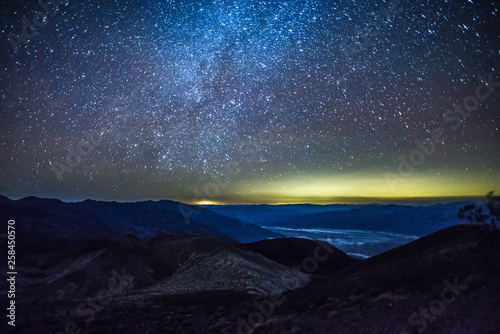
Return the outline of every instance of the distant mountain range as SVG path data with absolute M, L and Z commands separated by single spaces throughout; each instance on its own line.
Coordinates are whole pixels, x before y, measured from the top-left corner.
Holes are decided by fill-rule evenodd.
M 323 228 L 374 231 L 381 231 L 411 235 L 426 235 L 446 227 L 464 223 L 456 217 L 460 207 L 471 202 L 456 202 L 443 204 L 417 205 L 369 204 L 365 205 L 311 205 L 307 204 L 299 205 L 238 205 L 216 206 L 204 206 L 208 209 L 218 214 L 248 222 L 262 227 L 313 228 Z
M 81 202 L 69 203 L 54 199 L 42 199 L 34 197 L 29 197 L 17 200 L 12 200 L 0 195 L 0 209 L 4 217 L 15 217 L 20 236 L 26 246 L 33 244 L 38 250 L 52 250 L 59 251 L 64 248 L 83 244 L 100 238 L 121 236 L 127 234 L 132 234 L 138 237 L 152 237 L 160 233 L 181 236 L 207 236 L 230 242 L 250 242 L 282 235 L 240 220 L 220 215 L 204 208 L 188 206 L 184 204 L 167 200 L 124 203 L 88 200 Z M 183 215 L 187 207 L 196 212 L 187 221 Z

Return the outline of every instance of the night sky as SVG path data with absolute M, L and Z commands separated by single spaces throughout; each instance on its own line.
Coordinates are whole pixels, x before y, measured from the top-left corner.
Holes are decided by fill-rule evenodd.
M 156 1 L 96 0 L 70 1 L 67 6 L 59 5 L 59 12 L 35 16 L 38 27 L 34 25 L 33 13 L 42 10 L 36 1 L 1 1 L 0 94 L 0 194 L 14 198 L 29 196 L 53 197 L 65 200 L 97 199 L 116 200 L 170 199 L 193 203 L 345 203 L 389 201 L 413 197 L 478 196 L 500 188 L 500 3 L 493 1 L 313 1 Z

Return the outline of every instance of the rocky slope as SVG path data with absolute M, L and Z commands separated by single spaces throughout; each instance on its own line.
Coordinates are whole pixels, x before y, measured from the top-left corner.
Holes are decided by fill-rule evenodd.
M 64 325 L 73 322 L 86 333 L 120 332 L 125 333 L 401 333 L 498 333 L 500 329 L 498 314 L 500 310 L 500 233 L 487 231 L 479 227 L 462 225 L 446 229 L 367 260 L 357 261 L 328 275 L 308 275 L 265 257 L 254 249 L 261 248 L 263 252 L 284 246 L 282 254 L 266 254 L 277 259 L 289 257 L 298 259 L 312 254 L 299 254 L 298 249 L 314 249 L 308 240 L 303 245 L 297 240 L 277 240 L 277 245 L 231 245 L 204 238 L 159 236 L 150 240 L 141 240 L 131 236 L 114 240 L 104 240 L 69 256 L 67 260 L 44 269 L 45 277 L 39 274 L 39 285 L 30 286 L 19 294 L 33 301 L 22 305 L 23 311 L 19 318 L 18 333 L 47 333 L 64 331 Z M 121 277 L 134 276 L 130 285 L 125 284 L 107 299 L 101 298 L 102 290 L 114 276 L 113 267 Z M 296 247 L 287 247 L 288 242 Z

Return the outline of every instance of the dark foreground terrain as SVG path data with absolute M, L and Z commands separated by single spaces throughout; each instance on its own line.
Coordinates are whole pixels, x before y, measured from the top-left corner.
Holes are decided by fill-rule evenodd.
M 213 225 L 197 222 L 193 233 L 176 221 L 179 217 L 172 203 L 152 203 L 137 207 L 143 210 L 136 218 L 147 216 L 153 222 L 157 211 L 163 216 L 170 212 L 161 225 L 148 226 L 132 223 L 116 213 L 127 207 L 116 204 L 88 203 L 96 211 L 78 215 L 70 205 L 35 199 L 17 201 L 1 198 L 2 219 L 16 219 L 17 234 L 16 328 L 3 324 L 2 332 L 31 333 L 406 333 L 500 333 L 500 232 L 477 226 L 465 225 L 453 226 L 363 261 L 354 259 L 328 243 L 292 238 L 279 238 L 247 243 L 238 242 L 229 236 L 244 228 L 240 222 L 225 218 Z M 85 218 L 96 231 L 95 237 L 82 231 Z M 0 300 L 2 307 L 7 307 L 7 285 L 2 285 Z M 2 281 L 6 282 L 7 267 L 2 263 Z M 131 229 L 134 224 L 141 227 L 140 233 Z M 2 253 L 7 246 L 2 238 Z M 207 213 L 216 222 L 217 216 Z

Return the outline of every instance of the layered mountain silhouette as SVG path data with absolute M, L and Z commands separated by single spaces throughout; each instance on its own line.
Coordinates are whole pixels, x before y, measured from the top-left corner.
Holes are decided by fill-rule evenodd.
M 302 228 L 306 226 L 313 226 L 319 228 L 382 231 L 397 233 L 402 233 L 422 236 L 450 226 L 456 225 L 461 222 L 457 216 L 457 211 L 465 204 L 471 202 L 453 202 L 428 205 L 400 205 L 388 204 L 384 205 L 378 204 L 356 205 L 339 204 L 329 205 L 242 205 L 210 206 L 206 208 L 216 213 L 263 226 L 294 228 Z
M 279 234 L 239 220 L 220 215 L 201 207 L 195 207 L 168 200 L 136 202 L 130 203 L 107 202 L 88 200 L 81 202 L 69 203 L 54 199 L 42 199 L 34 197 L 29 197 L 18 200 L 12 200 L 0 195 L 0 207 L 2 214 L 6 217 L 14 217 L 19 221 L 18 228 L 24 245 L 32 245 L 40 251 L 60 250 L 64 248 L 69 248 L 101 238 L 132 234 L 138 237 L 152 237 L 159 233 L 174 235 L 207 236 L 230 242 L 250 242 L 267 238 L 281 236 Z
M 257 226 L 196 207 L 198 214 L 187 224 L 179 209 L 179 203 L 167 201 L 130 203 L 88 201 L 72 203 L 30 197 L 15 201 L 2 197 L 0 203 L 2 218 L 16 220 L 16 247 L 18 251 L 16 292 L 17 314 L 15 333 L 65 333 L 69 332 L 96 333 L 451 333 L 498 333 L 500 329 L 499 313 L 500 309 L 500 232 L 480 226 L 460 225 L 447 228 L 363 261 L 351 257 L 329 243 L 297 238 L 285 238 Z M 7 305 L 7 287 L 2 285 L 0 303 Z M 0 263 L 2 280 L 6 280 L 7 267 Z

